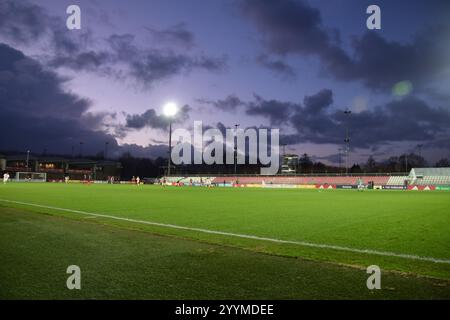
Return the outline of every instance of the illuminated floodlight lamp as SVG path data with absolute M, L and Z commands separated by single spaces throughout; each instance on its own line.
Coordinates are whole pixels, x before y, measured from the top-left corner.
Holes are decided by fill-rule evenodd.
M 164 115 L 168 117 L 172 117 L 176 115 L 178 111 L 178 108 L 176 104 L 172 102 L 168 102 L 163 108 Z

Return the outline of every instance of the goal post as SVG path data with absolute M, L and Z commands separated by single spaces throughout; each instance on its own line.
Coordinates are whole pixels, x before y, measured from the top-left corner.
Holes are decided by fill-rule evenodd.
M 47 174 L 43 172 L 16 172 L 15 181 L 18 182 L 46 182 Z

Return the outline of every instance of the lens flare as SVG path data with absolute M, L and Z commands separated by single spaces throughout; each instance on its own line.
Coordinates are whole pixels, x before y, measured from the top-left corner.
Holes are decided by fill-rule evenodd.
M 396 83 L 393 87 L 392 92 L 392 93 L 394 96 L 401 97 L 405 96 L 411 93 L 413 89 L 412 83 L 410 81 L 406 80 Z

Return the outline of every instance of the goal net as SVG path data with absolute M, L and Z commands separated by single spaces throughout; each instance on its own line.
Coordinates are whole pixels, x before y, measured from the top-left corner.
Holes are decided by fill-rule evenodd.
M 46 173 L 36 172 L 16 172 L 15 180 L 18 182 L 46 182 Z

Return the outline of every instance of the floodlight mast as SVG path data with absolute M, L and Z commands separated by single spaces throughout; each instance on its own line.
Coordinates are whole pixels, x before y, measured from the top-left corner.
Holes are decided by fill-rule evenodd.
M 405 173 L 409 172 L 408 171 L 408 156 L 406 151 L 405 153 Z
M 338 148 L 338 155 L 339 169 L 339 173 L 342 174 L 342 150 L 343 150 L 342 148 Z
M 169 152 L 168 159 L 168 165 L 167 176 L 170 176 L 171 174 L 171 141 L 172 125 L 172 121 L 170 117 L 169 120 L 169 147 L 168 154 Z
M 26 163 L 26 169 L 28 172 L 29 168 L 29 162 L 30 150 L 27 150 Z
M 410 153 L 410 155 L 414 155 L 416 151 L 417 149 L 418 151 L 418 155 L 420 160 L 422 157 L 422 150 L 423 144 L 419 144 L 417 145 L 409 151 Z M 405 171 L 407 174 L 408 170 L 408 151 L 405 151 Z M 410 168 L 413 164 L 412 162 L 411 160 L 409 164 Z
M 81 159 L 82 155 L 82 147 L 84 143 L 81 141 L 79 143 L 79 156 Z
M 164 107 L 164 113 L 167 118 L 168 118 L 169 122 L 169 148 L 168 163 L 167 176 L 171 176 L 171 143 L 172 127 L 172 123 L 173 117 L 177 114 L 178 110 L 178 109 L 175 103 L 167 103 Z
M 234 173 L 236 181 L 237 181 L 237 140 L 236 143 L 234 147 Z M 235 124 L 235 130 L 236 140 L 237 138 L 237 130 L 239 126 L 239 124 Z
M 349 145 L 350 141 L 349 134 L 349 123 L 347 119 L 346 121 L 346 133 L 344 141 L 346 145 L 345 148 L 344 153 L 345 151 L 345 159 L 346 175 L 348 175 L 349 163 L 348 164 L 349 152 Z M 344 112 L 344 114 L 348 117 L 350 116 L 351 112 L 352 111 L 347 108 Z
M 105 142 L 104 158 L 106 160 L 107 159 L 107 155 L 109 142 Z

